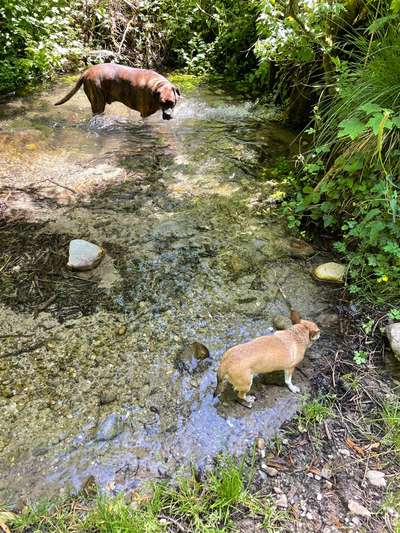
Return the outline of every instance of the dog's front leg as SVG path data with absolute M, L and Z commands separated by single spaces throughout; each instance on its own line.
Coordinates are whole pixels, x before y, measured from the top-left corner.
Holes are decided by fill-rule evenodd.
M 248 395 L 247 392 L 243 391 L 238 391 L 238 403 L 250 409 L 252 408 L 254 403 L 256 399 L 256 397 L 252 395 Z
M 300 392 L 300 388 L 293 384 L 292 381 L 292 377 L 294 370 L 294 366 L 293 368 L 284 370 L 285 379 L 285 383 L 291 392 L 295 393 L 299 393 Z

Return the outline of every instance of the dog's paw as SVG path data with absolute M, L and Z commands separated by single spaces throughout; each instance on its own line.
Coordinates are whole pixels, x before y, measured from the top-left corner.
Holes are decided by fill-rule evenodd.
M 255 396 L 249 396 L 249 395 L 244 398 L 245 399 L 239 398 L 238 397 L 236 401 L 241 405 L 249 409 L 251 409 L 253 406 L 255 400 L 256 400 Z
M 256 397 L 252 395 L 246 395 L 245 398 L 245 402 L 253 404 L 256 399 Z
M 288 386 L 291 392 L 295 393 L 299 393 L 301 390 L 298 386 L 291 384 L 292 385 Z

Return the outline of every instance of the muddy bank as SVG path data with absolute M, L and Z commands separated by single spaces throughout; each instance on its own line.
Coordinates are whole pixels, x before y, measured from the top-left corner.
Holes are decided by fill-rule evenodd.
M 269 120 L 264 111 L 205 87 L 192 90 L 178 106 L 174 121 L 163 122 L 156 116 L 142 122 L 136 113 L 114 103 L 103 117 L 90 120 L 88 101 L 82 92 L 60 109 L 52 105 L 67 89 L 61 85 L 48 93 L 14 101 L 0 107 L 0 134 L 2 172 L 0 194 L 2 217 L 0 229 L 1 256 L 0 359 L 0 499 L 13 503 L 79 487 L 90 474 L 107 490 L 134 490 L 144 480 L 173 477 L 190 466 L 190 461 L 205 467 L 218 452 L 242 453 L 258 434 L 268 439 L 296 412 L 300 398 L 283 387 L 281 375 L 271 385 L 259 380 L 253 388 L 258 400 L 251 411 L 235 403 L 229 390 L 221 402 L 212 397 L 217 362 L 228 346 L 271 331 L 274 314 L 288 314 L 278 285 L 307 318 L 315 319 L 332 310 L 335 288 L 319 285 L 309 276 L 312 265 L 324 259 L 319 252 L 305 259 L 277 221 L 262 214 L 266 200 L 275 198 L 284 185 L 271 178 L 259 180 L 260 170 L 291 151 L 294 135 Z M 91 273 L 72 273 L 65 268 L 68 242 L 72 238 L 85 238 L 105 248 L 107 258 Z M 179 365 L 182 354 L 194 340 L 202 343 L 211 351 L 208 359 Z M 326 331 L 310 355 L 318 358 L 331 344 Z M 304 374 L 296 372 L 294 381 L 307 391 L 307 361 Z

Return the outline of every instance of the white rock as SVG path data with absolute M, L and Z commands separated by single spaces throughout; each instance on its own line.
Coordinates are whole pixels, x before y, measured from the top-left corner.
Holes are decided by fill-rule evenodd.
M 383 472 L 375 470 L 369 470 L 366 475 L 367 478 L 370 484 L 377 487 L 385 487 L 387 483 L 386 482 L 385 475 Z
M 278 474 L 279 473 L 278 470 L 272 467 L 270 467 L 264 463 L 262 463 L 261 466 L 262 470 L 266 472 L 268 476 L 272 477 L 276 477 Z
M 313 274 L 316 278 L 322 281 L 327 281 L 339 283 L 343 282 L 346 270 L 346 266 L 338 263 L 333 262 L 329 262 L 320 265 L 314 269 Z
M 256 440 L 256 445 L 258 450 L 264 450 L 266 446 L 265 441 L 262 437 L 257 437 Z
M 90 270 L 96 267 L 102 259 L 104 255 L 104 250 L 98 246 L 85 240 L 75 239 L 69 242 L 69 257 L 67 266 L 73 269 L 82 271 L 86 270 Z
M 356 515 L 368 518 L 372 517 L 371 516 L 371 514 L 369 510 L 365 507 L 359 503 L 354 500 L 350 500 L 348 503 L 348 507 L 351 513 L 355 514 Z
M 350 455 L 351 455 L 349 450 L 344 448 L 340 448 L 342 449 L 338 449 L 338 453 L 344 456 L 345 457 L 350 457 Z
M 288 504 L 287 496 L 285 494 L 281 494 L 276 500 L 275 502 L 277 507 L 286 508 L 287 508 Z
M 392 350 L 396 358 L 400 360 L 400 322 L 396 323 L 390 324 L 385 328 L 385 332 L 390 344 Z
M 265 470 L 266 473 L 271 477 L 276 477 L 278 474 L 278 470 L 272 467 L 267 467 Z
M 329 480 L 332 476 L 332 470 L 328 467 L 330 466 L 325 465 L 322 469 L 321 471 L 321 475 L 323 479 Z

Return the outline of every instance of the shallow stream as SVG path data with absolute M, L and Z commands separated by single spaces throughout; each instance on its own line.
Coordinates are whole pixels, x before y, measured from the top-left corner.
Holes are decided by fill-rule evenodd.
M 184 91 L 172 121 L 162 121 L 159 113 L 143 122 L 138 114 L 118 104 L 109 105 L 105 115 L 93 119 L 83 90 L 62 107 L 52 105 L 69 90 L 72 81 L 68 78 L 48 91 L 0 105 L 0 302 L 0 501 L 16 503 L 81 487 L 90 475 L 107 491 L 134 490 L 145 480 L 174 477 L 194 464 L 205 468 L 219 452 L 241 453 L 260 435 L 268 439 L 297 411 L 300 398 L 283 387 L 281 375 L 271 384 L 259 379 L 253 387 L 257 400 L 251 411 L 238 404 L 229 390 L 221 400 L 213 398 L 216 365 L 227 347 L 271 331 L 275 314 L 289 314 L 279 286 L 306 318 L 314 319 L 331 308 L 331 291 L 311 280 L 310 271 L 319 254 L 306 259 L 301 246 L 287 236 L 284 225 L 269 215 L 283 185 L 265 170 L 278 158 L 296 151 L 295 135 L 271 120 L 269 111 L 204 85 Z M 80 237 L 104 247 L 107 257 L 93 272 L 73 273 L 66 268 L 68 241 Z M 211 355 L 202 361 L 195 358 L 194 341 L 206 345 Z M 306 373 L 295 372 L 294 382 L 307 389 Z M 324 344 L 313 346 L 315 357 Z

